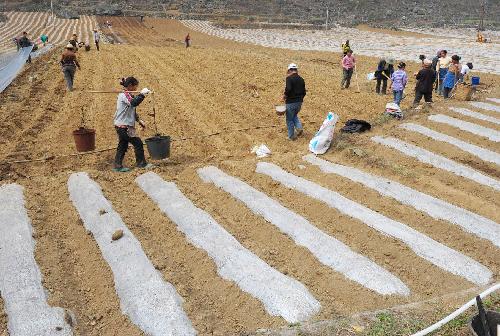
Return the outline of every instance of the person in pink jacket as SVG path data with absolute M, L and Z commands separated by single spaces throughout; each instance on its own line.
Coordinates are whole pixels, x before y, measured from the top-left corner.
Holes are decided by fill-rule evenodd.
M 351 78 L 355 67 L 355 59 L 352 54 L 353 54 L 352 50 L 349 50 L 342 60 L 343 76 L 342 82 L 341 83 L 341 87 L 342 89 L 346 89 L 349 87 Z

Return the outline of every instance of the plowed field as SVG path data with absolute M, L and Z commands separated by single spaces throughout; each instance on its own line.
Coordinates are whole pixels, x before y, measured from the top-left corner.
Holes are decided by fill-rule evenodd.
M 500 154 L 499 142 L 427 119 L 432 114 L 445 114 L 500 132 L 499 124 L 455 114 L 448 106 L 467 108 L 500 119 L 499 112 L 478 109 L 463 101 L 435 99 L 434 107 L 415 111 L 403 121 L 389 120 L 380 117 L 390 97 L 373 94 L 373 85 L 362 78 L 373 69 L 376 58 L 358 57 L 361 92 L 357 94 L 355 78 L 350 90 L 340 90 L 339 54 L 267 48 L 229 41 L 189 30 L 179 22 L 158 19 L 102 18 L 113 22 L 112 31 L 104 30 L 106 34 L 118 36 L 122 45 L 103 44 L 101 51 L 78 52 L 82 70 L 77 72 L 74 92 L 66 92 L 58 62 L 59 50 L 36 59 L 0 97 L 0 185 L 16 183 L 24 187 L 25 206 L 34 230 L 35 251 L 49 305 L 66 309 L 74 314 L 74 335 L 142 335 L 144 329 L 122 310 L 114 281 L 115 271 L 105 260 L 93 234 L 86 230 L 68 190 L 68 179 L 75 172 L 86 172 L 99 186 L 165 282 L 171 283 L 183 300 L 182 308 L 199 335 L 227 335 L 252 333 L 259 329 L 275 329 L 295 322 L 271 312 L 259 297 L 240 287 L 237 280 L 225 278 L 213 257 L 179 230 L 180 224 L 165 214 L 134 180 L 146 172 L 137 168 L 123 175 L 111 171 L 116 139 L 113 123 L 117 95 L 88 93 L 92 90 L 119 90 L 119 78 L 132 75 L 140 79 L 140 86 L 153 89 L 159 132 L 172 136 L 172 157 L 155 163 L 154 173 L 175 185 L 198 208 L 206 212 L 247 250 L 281 274 L 302 284 L 321 305 L 321 310 L 305 319 L 312 322 L 451 295 L 443 304 L 443 311 L 459 303 L 452 294 L 470 289 L 476 292 L 500 279 L 500 243 L 484 239 L 447 220 L 439 219 L 342 176 L 324 173 L 301 158 L 308 153 L 308 143 L 330 110 L 340 115 L 339 127 L 350 118 L 363 119 L 374 123 L 372 131 L 359 135 L 346 135 L 336 131 L 331 150 L 320 158 L 395 181 L 493 221 L 497 226 L 490 235 L 498 234 L 500 218 L 499 190 L 420 161 L 371 140 L 371 136 L 391 136 L 441 155 L 496 180 L 500 180 L 500 168 L 452 145 L 398 127 L 403 122 L 413 122 Z M 305 247 L 225 191 L 201 179 L 196 170 L 211 164 L 262 192 L 401 280 L 409 289 L 410 295 L 382 295 L 365 287 L 321 262 Z M 492 272 L 487 282 L 476 283 L 423 257 L 401 239 L 380 232 L 345 209 L 341 211 L 256 171 L 257 160 L 250 150 L 263 142 L 273 153 L 265 161 L 274 163 L 290 173 L 320 185 L 428 237 Z M 273 105 L 280 102 L 286 68 L 289 62 L 297 63 L 309 89 L 300 116 L 304 124 L 305 134 L 296 141 L 287 141 L 284 118 L 276 116 Z M 86 125 L 95 129 L 99 153 L 77 156 L 71 132 L 80 126 L 83 112 Z M 153 136 L 153 96 L 149 96 L 137 110 L 149 127 L 139 133 L 142 138 Z M 489 93 L 478 93 L 477 99 L 500 96 L 498 75 L 481 74 L 481 80 L 489 86 Z M 7 327 L 8 315 L 4 296 L 0 303 L 0 336 Z M 181 41 L 189 31 L 194 45 L 186 49 Z M 410 88 L 402 105 L 406 110 L 414 96 Z M 133 166 L 132 149 L 126 155 L 126 165 Z M 410 63 L 408 73 L 413 73 L 420 65 Z

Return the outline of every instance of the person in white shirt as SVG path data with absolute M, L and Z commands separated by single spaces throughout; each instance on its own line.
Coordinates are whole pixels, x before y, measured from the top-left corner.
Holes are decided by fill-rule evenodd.
M 468 76 L 469 72 L 473 69 L 473 65 L 470 61 L 469 63 L 465 64 L 462 65 L 461 71 L 459 75 L 459 82 L 462 83 L 464 82 L 464 79 L 468 78 Z
M 99 33 L 97 29 L 94 29 L 93 33 L 94 39 L 94 40 L 96 47 L 97 51 L 99 51 L 99 47 L 100 37 Z

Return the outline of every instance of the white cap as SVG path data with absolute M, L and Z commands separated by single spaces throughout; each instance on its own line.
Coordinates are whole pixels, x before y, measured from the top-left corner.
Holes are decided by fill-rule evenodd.
M 66 49 L 73 49 L 74 47 L 70 42 L 66 47 Z
M 297 70 L 298 67 L 297 66 L 295 63 L 292 63 L 288 65 L 288 70 L 293 70 L 291 69 Z

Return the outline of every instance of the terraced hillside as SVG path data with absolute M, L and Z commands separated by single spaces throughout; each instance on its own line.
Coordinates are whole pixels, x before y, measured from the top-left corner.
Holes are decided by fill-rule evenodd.
M 252 334 L 259 330 L 309 323 L 439 298 L 442 314 L 459 304 L 463 290 L 475 293 L 499 280 L 500 265 L 499 158 L 500 125 L 499 76 L 481 73 L 488 92 L 478 94 L 476 103 L 437 100 L 432 109 L 413 110 L 402 122 L 379 117 L 389 97 L 373 95 L 371 83 L 361 82 L 361 92 L 340 89 L 339 53 L 275 49 L 234 42 L 191 30 L 176 20 L 113 18 L 112 36 L 123 42 L 79 54 L 82 70 L 76 73 L 75 91 L 66 94 L 55 51 L 36 60 L 0 97 L 0 271 L 0 334 L 8 329 L 11 336 L 42 333 L 49 335 L 219 335 Z M 150 171 L 136 169 L 124 175 L 111 172 L 116 137 L 112 122 L 116 101 L 115 94 L 96 94 L 87 91 L 118 89 L 118 78 L 131 75 L 140 79 L 140 85 L 154 89 L 159 131 L 172 137 L 172 156 Z M 293 142 L 287 141 L 283 119 L 272 111 L 283 89 L 286 64 L 296 61 L 309 89 L 301 114 L 306 134 Z M 373 130 L 360 136 L 336 133 L 330 152 L 320 157 L 308 155 L 307 145 L 329 110 L 339 114 L 341 124 L 352 118 L 373 121 Z M 76 155 L 71 132 L 79 126 L 83 110 L 86 124 L 96 129 L 98 153 Z M 152 136 L 153 98 L 149 97 L 137 110 L 149 126 L 140 136 Z M 272 150 L 272 156 L 258 161 L 250 150 L 263 142 Z M 367 74 L 377 59 L 359 56 L 359 73 Z M 180 41 L 190 31 L 194 47 L 186 49 Z M 402 106 L 407 108 L 413 94 L 410 89 Z M 127 153 L 127 165 L 133 165 L 132 153 Z M 418 64 L 411 63 L 408 72 L 416 71 Z
M 41 35 L 45 33 L 49 36 L 49 42 L 55 44 L 60 44 L 68 41 L 72 34 L 76 33 L 83 42 L 92 40 L 91 34 L 96 25 L 95 17 L 84 15 L 79 19 L 70 20 L 57 17 L 52 19 L 49 13 L 43 12 L 6 12 L 7 21 L 0 23 L 0 54 L 12 50 L 16 49 L 15 45 L 12 41 L 14 37 L 20 37 L 23 31 L 28 32 L 29 38 L 40 43 L 39 39 Z

